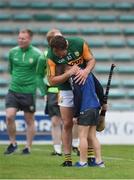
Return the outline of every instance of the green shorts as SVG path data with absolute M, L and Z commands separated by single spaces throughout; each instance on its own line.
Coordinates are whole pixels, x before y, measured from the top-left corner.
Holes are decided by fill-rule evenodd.
M 83 112 L 81 112 L 79 117 L 78 118 L 78 125 L 87 126 L 96 126 L 98 124 L 99 110 L 100 109 L 91 108 L 93 109 L 89 109 Z

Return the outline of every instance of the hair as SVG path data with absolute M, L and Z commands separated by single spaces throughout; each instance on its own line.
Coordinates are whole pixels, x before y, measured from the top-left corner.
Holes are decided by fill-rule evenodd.
M 67 43 L 66 39 L 62 36 L 56 36 L 53 38 L 52 39 L 50 43 L 50 47 L 53 49 L 54 48 L 62 50 L 65 50 L 67 47 Z
M 33 31 L 29 29 L 24 29 L 19 31 L 21 32 L 19 33 L 28 33 L 31 38 L 33 37 Z
M 60 31 L 61 30 L 55 29 L 53 29 L 49 31 L 48 32 L 46 35 L 47 40 L 50 45 L 50 41 L 51 41 L 54 36 L 55 38 L 56 33 L 58 35 L 62 35 Z

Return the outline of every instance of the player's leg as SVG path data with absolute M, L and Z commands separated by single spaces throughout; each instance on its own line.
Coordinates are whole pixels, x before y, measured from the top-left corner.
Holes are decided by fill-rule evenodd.
M 35 134 L 35 124 L 34 122 L 35 118 L 34 120 L 35 104 L 35 96 L 32 94 L 21 94 L 20 109 L 24 111 L 24 115 L 27 127 L 26 132 L 26 137 L 27 139 L 25 148 L 22 150 L 22 154 L 29 154 L 30 152 L 30 150 L 32 146 L 32 141 Z
M 78 129 L 77 118 L 73 118 L 73 123 L 72 136 L 72 148 L 73 152 L 75 152 L 79 157 L 79 142 L 78 133 Z
M 51 130 L 53 143 L 54 151 L 53 153 L 52 151 L 52 155 L 57 155 L 61 156 L 62 154 L 62 148 L 61 135 L 62 121 L 60 116 L 55 116 L 57 115 L 51 117 L 52 126 Z
M 63 146 L 65 159 L 65 163 L 64 162 L 63 166 L 65 165 L 65 167 L 67 163 L 69 164 L 66 166 L 69 166 L 70 163 L 70 166 L 72 165 L 71 153 L 72 141 L 72 134 L 73 120 L 72 122 L 73 116 L 73 108 L 69 107 L 71 108 L 67 107 L 60 107 L 61 115 L 63 122 L 62 137 Z M 69 163 L 67 162 L 71 162 Z
M 17 150 L 16 135 L 16 129 L 15 118 L 17 111 L 17 106 L 15 94 L 11 92 L 8 92 L 7 96 L 6 97 L 6 120 L 7 130 L 9 137 L 10 143 L 9 145 L 4 153 L 5 154 L 10 154 L 16 151 Z
M 16 108 L 7 108 L 6 111 L 6 119 L 7 129 L 9 136 L 10 142 L 13 144 L 17 143 L 16 142 L 16 131 L 15 116 L 17 111 Z
M 58 95 L 57 93 L 49 92 L 48 92 L 47 97 L 47 101 L 48 113 L 50 117 L 51 121 L 51 133 L 53 142 L 54 152 L 51 153 L 51 155 L 57 155 L 61 156 L 62 154 L 62 145 L 61 138 L 62 122 L 60 112 L 60 110 L 58 104 Z M 50 92 L 51 87 L 50 86 L 49 90 Z
M 9 134 L 10 145 L 9 145 L 4 153 L 6 154 L 10 154 L 16 151 L 17 147 L 16 138 L 16 131 L 15 116 L 17 111 L 16 108 L 7 108 L 6 111 L 6 121 L 8 136 Z
M 59 94 L 59 103 L 58 103 L 60 107 L 61 117 L 63 122 L 62 135 L 62 139 L 64 154 L 65 160 L 63 164 L 61 165 L 64 166 L 72 166 L 71 152 L 72 146 L 72 135 L 73 119 L 74 112 L 73 105 L 74 107 L 73 100 L 73 92 L 70 90 L 66 90 L 64 91 L 60 91 Z
M 25 149 L 23 149 L 22 153 L 25 154 L 29 154 L 30 152 L 30 148 L 31 150 L 33 138 L 35 134 L 35 130 L 34 117 L 34 113 L 30 112 L 24 112 L 25 119 L 27 127 L 26 132 L 26 136 L 27 140 L 26 144 Z

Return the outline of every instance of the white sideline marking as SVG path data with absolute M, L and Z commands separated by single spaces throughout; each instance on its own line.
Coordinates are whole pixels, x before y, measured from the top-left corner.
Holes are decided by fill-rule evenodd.
M 45 141 L 35 141 L 34 139 L 33 144 L 34 145 L 46 145 L 53 144 L 51 140 L 50 141 L 46 140 L 47 141 L 43 140 Z M 3 145 L 7 145 L 11 142 L 9 141 L 5 141 L 7 140 L 4 141 L 0 141 L 1 146 L 3 143 Z M 17 144 L 24 144 L 27 142 L 25 141 L 17 141 Z
M 105 159 L 117 160 L 121 161 L 119 160 L 124 161 L 125 160 L 126 161 L 130 161 L 134 162 L 134 159 L 127 159 L 115 157 L 111 157 L 103 156 L 104 160 Z
M 128 159 L 115 157 L 103 156 L 104 159 L 114 160 L 125 161 L 129 161 L 134 162 L 134 159 Z M 32 151 L 38 151 L 43 152 L 45 150 L 38 148 L 32 148 Z
M 32 151 L 38 151 L 42 152 L 46 150 L 44 150 L 39 148 L 32 148 Z

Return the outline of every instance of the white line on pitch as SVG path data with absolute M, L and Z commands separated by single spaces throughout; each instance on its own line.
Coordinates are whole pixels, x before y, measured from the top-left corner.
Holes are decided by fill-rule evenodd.
M 132 159 L 127 159 L 115 157 L 111 157 L 103 156 L 104 160 L 105 159 L 118 160 L 124 160 L 127 161 L 125 160 L 130 161 L 134 162 L 134 160 Z

